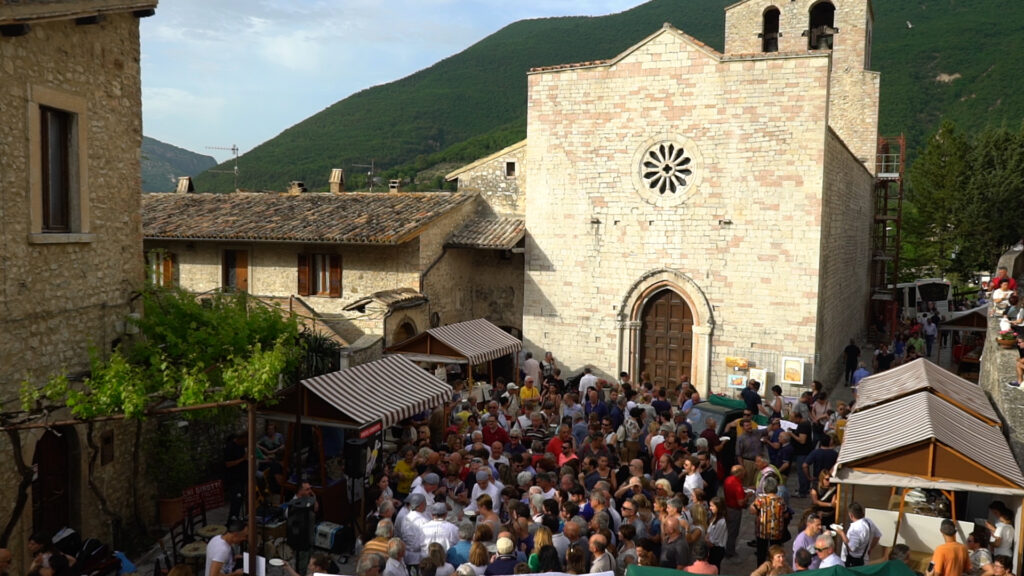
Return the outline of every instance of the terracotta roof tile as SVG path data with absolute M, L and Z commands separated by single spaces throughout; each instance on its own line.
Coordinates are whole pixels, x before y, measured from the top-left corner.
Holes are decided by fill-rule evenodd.
M 456 193 L 346 193 L 342 194 L 306 193 L 295 195 L 274 193 L 186 194 L 151 193 L 143 195 L 142 210 L 143 234 L 146 239 L 191 239 L 250 240 L 293 242 L 329 242 L 345 244 L 399 244 L 412 238 L 426 225 L 441 215 L 473 199 L 475 195 Z
M 446 242 L 446 246 L 460 248 L 495 249 L 507 250 L 512 248 L 525 236 L 525 219 L 516 217 L 501 217 L 497 218 L 477 218 L 469 221 L 460 229 L 453 233 Z

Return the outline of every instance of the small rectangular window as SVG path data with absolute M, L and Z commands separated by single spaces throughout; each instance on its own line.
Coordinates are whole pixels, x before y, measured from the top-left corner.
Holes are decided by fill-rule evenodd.
M 334 254 L 298 254 L 298 295 L 306 296 L 341 297 L 341 256 Z
M 41 106 L 40 112 L 42 175 L 42 186 L 43 232 L 67 232 L 71 230 L 70 211 L 72 194 L 71 159 L 74 120 L 72 114 L 58 109 Z
M 244 250 L 225 250 L 224 253 L 222 267 L 222 287 L 224 291 L 235 291 L 248 292 L 248 252 Z
M 515 161 L 505 162 L 505 176 L 510 178 L 516 176 L 516 165 Z
M 151 251 L 146 254 L 147 262 L 147 279 L 149 283 L 155 286 L 159 286 L 168 287 L 177 285 L 177 273 L 176 256 L 172 253 L 160 249 Z

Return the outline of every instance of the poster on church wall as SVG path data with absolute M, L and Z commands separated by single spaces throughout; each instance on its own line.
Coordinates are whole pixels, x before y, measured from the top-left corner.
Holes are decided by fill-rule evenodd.
M 797 384 L 802 385 L 804 382 L 804 362 L 801 358 L 786 357 L 782 357 L 781 374 L 781 382 L 787 384 Z
M 747 358 L 739 357 L 727 356 L 725 359 L 726 367 L 741 370 L 747 370 L 749 366 L 749 362 Z
M 758 382 L 762 384 L 762 390 L 768 386 L 768 374 L 767 369 L 761 368 L 751 368 L 749 371 L 749 378 Z
M 727 376 L 727 387 L 732 388 L 746 388 L 747 384 L 747 377 L 743 375 L 734 374 Z

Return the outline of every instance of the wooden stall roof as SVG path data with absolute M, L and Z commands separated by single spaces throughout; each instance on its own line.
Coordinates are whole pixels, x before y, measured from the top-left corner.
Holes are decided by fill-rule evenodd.
M 436 357 L 465 358 L 472 365 L 478 364 L 518 352 L 522 347 L 521 341 L 485 319 L 475 319 L 469 321 L 433 328 L 387 349 L 388 353 L 426 355 Z

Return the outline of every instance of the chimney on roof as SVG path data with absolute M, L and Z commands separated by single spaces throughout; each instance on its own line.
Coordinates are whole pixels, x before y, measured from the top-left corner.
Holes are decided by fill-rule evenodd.
M 307 192 L 307 189 L 302 181 L 290 181 L 287 193 L 290 194 L 298 194 L 302 193 Z
M 330 189 L 330 193 L 337 194 L 345 192 L 345 182 L 343 169 L 338 168 L 332 169 L 329 180 Z
M 398 179 L 390 179 L 389 182 L 389 192 L 395 193 L 400 192 L 400 185 L 401 181 Z
M 182 177 L 178 177 L 178 180 L 176 189 L 176 193 L 194 193 L 195 189 L 194 185 L 190 176 L 184 176 Z

